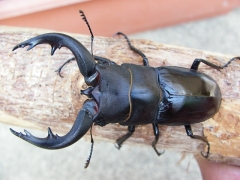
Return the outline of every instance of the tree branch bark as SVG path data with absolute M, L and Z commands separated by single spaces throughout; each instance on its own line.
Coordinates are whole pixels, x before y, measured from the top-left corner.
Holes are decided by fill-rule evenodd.
M 23 49 L 19 49 L 13 52 L 11 50 L 15 45 L 21 42 L 37 35 L 50 32 L 46 30 L 28 29 L 8 27 L 0 27 L 0 51 L 1 57 L 0 70 L 0 81 L 1 85 L 0 94 L 0 122 L 11 124 L 27 128 L 41 129 L 46 131 L 47 127 L 51 127 L 54 132 L 66 133 L 70 129 L 81 106 L 86 98 L 80 95 L 80 89 L 86 88 L 86 84 L 77 67 L 76 62 L 73 62 L 64 67 L 62 74 L 64 78 L 59 77 L 55 71 L 61 65 L 68 59 L 72 57 L 71 52 L 63 47 L 60 51 L 55 52 L 54 56 L 50 57 L 50 47 L 47 45 L 40 45 L 29 52 Z M 200 65 L 199 71 L 206 73 L 218 82 L 222 93 L 222 103 L 219 112 L 212 118 L 202 123 L 198 124 L 192 125 L 194 134 L 206 135 L 211 146 L 209 160 L 217 162 L 223 162 L 235 165 L 240 165 L 240 99 L 240 74 L 239 76 L 240 65 L 240 61 L 236 61 L 223 70 L 218 71 L 204 65 Z M 175 66 L 190 67 L 195 58 L 203 58 L 217 65 L 221 65 L 227 62 L 233 56 L 191 49 L 187 48 L 155 43 L 147 40 L 131 40 L 133 45 L 145 53 L 149 60 L 150 65 L 155 67 L 160 66 Z M 120 37 L 111 38 L 95 37 L 93 49 L 95 55 L 105 57 L 115 61 L 117 64 L 126 63 L 143 64 L 141 58 L 130 50 L 124 38 Z M 180 127 L 160 126 L 161 135 L 157 147 L 164 149 L 174 149 L 178 151 L 198 154 L 202 151 L 206 151 L 206 145 L 200 141 L 189 138 L 186 134 L 184 127 Z M 117 138 L 126 133 L 127 128 L 116 124 L 110 124 L 104 127 L 93 127 L 93 135 L 101 139 L 114 142 Z M 125 143 L 150 145 L 154 138 L 152 125 L 138 126 L 133 136 Z M 90 37 L 76 34 L 69 34 L 77 39 L 90 50 Z

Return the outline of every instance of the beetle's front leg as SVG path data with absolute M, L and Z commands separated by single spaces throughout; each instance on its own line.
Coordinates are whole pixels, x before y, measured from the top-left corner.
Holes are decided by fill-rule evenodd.
M 128 126 L 128 133 L 124 135 L 118 139 L 116 141 L 115 147 L 119 149 L 120 149 L 122 145 L 124 142 L 125 141 L 133 134 L 135 130 L 135 126 Z
M 75 57 L 73 57 L 69 59 L 56 70 L 55 72 L 57 72 L 59 76 L 63 78 L 62 74 L 61 76 L 61 71 L 64 66 L 72 61 L 76 60 L 75 59 Z
M 99 63 L 104 64 L 116 64 L 116 63 L 106 58 L 101 57 L 97 56 L 93 56 L 95 60 Z M 76 60 L 75 57 L 73 57 L 69 59 L 56 70 L 55 72 L 57 72 L 59 76 L 63 78 L 62 74 L 61 76 L 61 71 L 64 66 L 72 61 Z
M 194 139 L 197 139 L 202 141 L 206 143 L 207 143 L 208 148 L 207 153 L 206 155 L 203 155 L 203 153 L 201 153 L 203 157 L 208 158 L 209 157 L 210 145 L 206 138 L 202 136 L 194 135 L 193 134 L 192 130 L 190 125 L 185 125 L 185 127 L 187 135 Z

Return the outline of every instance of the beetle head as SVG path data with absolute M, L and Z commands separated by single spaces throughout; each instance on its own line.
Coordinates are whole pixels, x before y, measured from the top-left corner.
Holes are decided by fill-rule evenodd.
M 15 46 L 12 50 L 15 50 L 20 47 L 22 48 L 29 45 L 28 51 L 37 45 L 45 43 L 50 44 L 52 48 L 51 53 L 53 55 L 56 49 L 64 46 L 70 49 L 74 55 L 77 61 L 80 71 L 86 80 L 89 85 L 95 84 L 95 80 L 98 75 L 97 71 L 95 69 L 95 61 L 92 56 L 89 52 L 81 43 L 69 36 L 63 34 L 53 33 L 46 34 L 40 35 L 23 42 Z M 25 131 L 26 135 L 22 134 L 23 133 L 18 133 L 13 130 L 11 130 L 13 134 L 37 146 L 48 149 L 57 149 L 62 148 L 68 146 L 72 144 L 82 137 L 88 130 L 91 126 L 93 122 L 92 123 L 92 118 L 94 113 L 93 111 L 95 103 L 91 101 L 86 101 L 83 106 L 83 107 L 79 113 L 75 122 L 72 128 L 69 133 L 62 137 L 58 136 L 53 134 L 50 127 L 48 131 L 48 136 L 45 138 L 37 138 L 33 136 L 27 131 Z

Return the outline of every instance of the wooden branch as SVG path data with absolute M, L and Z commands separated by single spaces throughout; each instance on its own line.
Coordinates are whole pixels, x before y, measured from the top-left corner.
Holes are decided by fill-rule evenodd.
M 58 132 L 65 133 L 70 129 L 81 106 L 86 98 L 79 94 L 80 89 L 87 88 L 75 62 L 73 62 L 64 67 L 62 73 L 65 78 L 60 78 L 55 71 L 61 65 L 68 59 L 72 57 L 71 52 L 63 47 L 60 51 L 55 52 L 54 56 L 50 57 L 50 47 L 47 45 L 40 45 L 32 50 L 19 49 L 13 52 L 11 50 L 15 45 L 25 40 L 40 34 L 50 32 L 45 30 L 13 28 L 11 27 L 0 27 L 0 52 L 1 56 L 0 71 L 1 92 L 0 95 L 0 122 L 1 122 L 28 128 L 44 129 L 46 131 L 47 127 L 51 127 L 55 133 Z M 205 65 L 201 65 L 199 71 L 206 73 L 219 83 L 222 93 L 222 102 L 220 110 L 214 117 L 200 124 L 192 125 L 194 134 L 204 134 L 208 139 L 211 146 L 209 159 L 212 161 L 230 163 L 228 164 L 240 165 L 240 125 L 239 121 L 240 117 L 240 77 L 239 73 L 240 67 L 240 62 L 235 61 L 225 70 L 217 71 Z M 214 64 L 221 65 L 227 62 L 233 56 L 213 53 L 169 45 L 160 44 L 145 40 L 131 40 L 132 44 L 144 52 L 148 58 L 151 66 L 167 66 L 172 65 L 176 66 L 189 67 L 195 58 L 201 58 L 206 59 Z M 125 40 L 117 37 L 113 38 L 95 37 L 94 44 L 94 54 L 100 56 L 108 58 L 119 64 L 124 63 L 129 63 L 142 64 L 141 58 L 130 50 Z M 160 126 L 161 135 L 157 147 L 160 149 L 174 149 L 178 151 L 198 154 L 202 151 L 206 150 L 206 145 L 200 141 L 189 138 L 186 134 L 184 127 L 180 127 Z M 94 137 L 112 142 L 120 136 L 126 133 L 127 128 L 116 124 L 110 124 L 104 127 L 99 127 L 95 126 L 93 130 Z M 144 126 L 139 126 L 132 137 L 125 143 L 150 145 L 154 138 L 151 124 Z M 76 34 L 70 34 L 88 48 L 90 48 L 90 37 Z

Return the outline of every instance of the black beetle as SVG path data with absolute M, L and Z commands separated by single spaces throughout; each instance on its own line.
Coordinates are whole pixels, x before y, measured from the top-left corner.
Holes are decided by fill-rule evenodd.
M 159 137 L 159 133 L 158 124 L 174 126 L 184 125 L 187 135 L 192 138 L 201 140 L 208 144 L 208 149 L 205 157 L 209 156 L 210 145 L 205 137 L 194 135 L 191 128 L 191 124 L 202 122 L 212 117 L 219 109 L 221 102 L 221 93 L 218 85 L 212 78 L 207 75 L 197 71 L 200 63 L 203 63 L 215 69 L 219 70 L 225 68 L 235 59 L 240 59 L 240 57 L 233 58 L 223 66 L 218 66 L 202 59 L 195 59 L 190 69 L 181 67 L 167 66 L 154 68 L 149 66 L 146 56 L 140 51 L 132 46 L 127 36 L 119 32 L 118 35 L 123 35 L 127 41 L 130 48 L 132 50 L 143 58 L 143 65 L 127 64 L 118 65 L 108 59 L 92 55 L 81 43 L 69 36 L 57 33 L 50 33 L 37 36 L 14 46 L 13 51 L 21 47 L 29 46 L 28 51 L 37 45 L 45 43 L 50 44 L 52 48 L 51 53 L 52 56 L 57 48 L 66 47 L 70 49 L 75 57 L 66 62 L 58 70 L 59 76 L 62 67 L 70 61 L 76 59 L 80 72 L 84 76 L 85 82 L 90 87 L 80 92 L 89 97 L 84 103 L 78 114 L 75 122 L 72 128 L 66 135 L 61 137 L 52 133 L 50 127 L 48 130 L 48 136 L 45 138 L 38 138 L 33 136 L 27 131 L 23 134 L 10 129 L 12 133 L 30 143 L 42 148 L 49 149 L 58 149 L 66 147 L 76 142 L 94 125 L 104 126 L 109 123 L 118 123 L 121 125 L 128 126 L 128 133 L 116 140 L 119 149 L 124 141 L 130 137 L 133 133 L 136 125 L 152 124 L 155 137 L 152 146 L 158 155 L 162 154 L 157 151 L 156 147 Z M 80 12 L 89 29 L 93 40 L 93 34 L 84 13 Z M 87 167 L 90 161 L 93 145 L 93 140 L 91 136 L 92 144 L 90 155 L 85 167 Z

